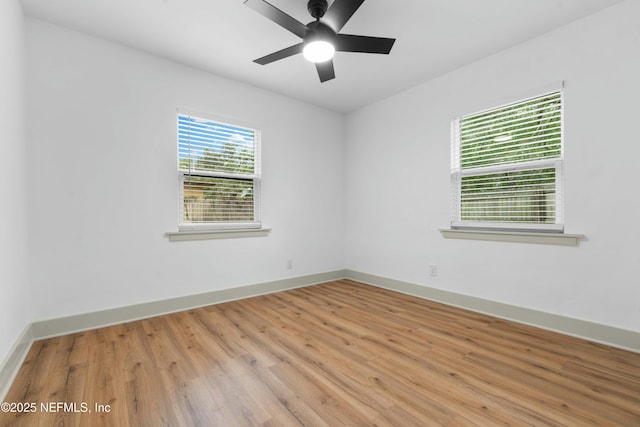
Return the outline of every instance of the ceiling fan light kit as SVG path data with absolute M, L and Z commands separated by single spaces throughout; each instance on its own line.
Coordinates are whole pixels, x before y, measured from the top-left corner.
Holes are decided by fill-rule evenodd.
M 365 0 L 335 0 L 329 8 L 326 0 L 309 0 L 307 4 L 308 11 L 315 20 L 306 25 L 297 20 L 264 0 L 244 0 L 244 4 L 302 39 L 302 42 L 257 59 L 253 62 L 263 65 L 301 53 L 309 61 L 315 63 L 321 83 L 336 78 L 332 59 L 335 51 L 385 54 L 389 53 L 396 39 L 343 34 L 338 33 Z
M 314 63 L 318 63 L 325 62 L 333 58 L 335 51 L 335 47 L 329 41 L 319 40 L 315 40 L 307 43 L 303 49 L 303 54 L 305 58 L 309 61 Z

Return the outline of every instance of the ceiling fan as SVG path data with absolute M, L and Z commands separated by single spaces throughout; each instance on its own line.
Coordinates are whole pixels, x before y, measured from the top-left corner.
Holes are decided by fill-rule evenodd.
M 310 61 L 314 61 L 321 83 L 335 78 L 333 59 L 334 51 L 385 54 L 389 53 L 396 39 L 344 34 L 338 33 L 365 0 L 335 0 L 329 8 L 326 0 L 309 0 L 307 6 L 308 11 L 315 20 L 305 25 L 264 0 L 244 0 L 244 4 L 302 39 L 302 42 L 291 46 L 252 61 L 263 65 L 301 53 Z

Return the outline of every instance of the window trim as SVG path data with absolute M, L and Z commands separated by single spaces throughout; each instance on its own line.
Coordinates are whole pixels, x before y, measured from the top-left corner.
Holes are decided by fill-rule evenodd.
M 188 230 L 173 232 L 166 232 L 165 235 L 171 242 L 186 241 L 208 240 L 236 238 L 261 237 L 267 236 L 271 230 L 270 228 L 246 228 L 242 229 L 210 229 Z
M 543 244 L 565 246 L 578 246 L 581 240 L 586 240 L 586 236 L 582 234 L 569 234 L 563 233 L 541 232 L 506 231 L 471 229 L 440 229 L 442 236 L 448 239 L 456 239 L 486 241 L 521 243 L 526 243 Z
M 452 207 L 450 227 L 449 231 L 474 231 L 501 234 L 505 233 L 544 234 L 555 233 L 560 234 L 564 233 L 564 153 L 565 149 L 564 112 L 565 103 L 564 98 L 565 81 L 546 86 L 536 91 L 527 91 L 526 94 L 496 103 L 492 106 L 485 106 L 474 111 L 457 115 L 451 119 L 451 146 L 450 185 L 452 196 Z M 479 115 L 508 106 L 547 96 L 554 93 L 559 93 L 562 102 L 560 108 L 561 132 L 560 157 L 520 163 L 504 164 L 466 169 L 460 167 L 460 141 L 458 130 L 461 120 L 467 117 Z M 480 175 L 543 169 L 552 167 L 555 171 L 555 214 L 556 218 L 555 223 L 467 221 L 461 220 L 461 183 L 463 177 Z M 461 234 L 454 237 L 452 233 L 444 236 L 451 238 L 464 238 Z M 480 240 L 494 240 L 484 238 Z
M 254 174 L 243 174 L 213 171 L 197 171 L 197 173 L 189 172 L 179 167 L 179 138 L 176 147 L 177 159 L 176 168 L 178 176 L 178 234 L 182 233 L 194 236 L 201 234 L 202 238 L 177 238 L 175 232 L 165 233 L 172 240 L 197 240 L 215 238 L 238 237 L 233 231 L 243 232 L 243 230 L 266 230 L 267 234 L 269 229 L 262 229 L 261 206 L 261 131 L 259 126 L 240 119 L 209 113 L 182 108 L 176 108 L 176 132 L 178 128 L 178 121 L 180 116 L 194 117 L 229 126 L 245 128 L 254 131 Z M 218 178 L 235 179 L 246 181 L 252 181 L 253 189 L 253 221 L 247 222 L 188 223 L 184 223 L 184 180 L 186 175 Z M 244 233 L 241 237 L 247 237 Z

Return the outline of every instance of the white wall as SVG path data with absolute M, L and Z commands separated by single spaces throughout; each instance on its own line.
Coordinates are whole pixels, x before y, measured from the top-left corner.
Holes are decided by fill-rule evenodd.
M 627 2 L 480 61 L 354 113 L 347 118 L 346 176 L 346 231 L 345 268 L 632 330 L 640 331 L 640 225 L 640 198 L 637 160 L 640 156 L 640 139 L 637 132 L 640 107 L 640 29 L 636 20 L 640 13 L 640 2 Z M 559 80 L 566 80 L 566 233 L 584 233 L 588 237 L 578 248 L 444 239 L 437 230 L 448 227 L 450 216 L 449 169 L 450 159 L 450 118 Z M 439 277 L 429 277 L 427 264 L 438 264 Z
M 628 329 L 640 331 L 639 230 L 640 199 L 630 185 L 618 185 L 618 181 L 638 182 L 632 163 L 640 150 L 634 130 L 640 99 L 639 31 L 633 17 L 640 15 L 640 4 L 631 0 L 351 114 L 346 120 L 340 115 L 35 20 L 27 20 L 27 72 L 29 191 L 31 321 L 345 268 Z M 577 248 L 443 239 L 437 229 L 449 224 L 449 126 L 451 117 L 558 80 L 566 80 L 566 232 L 587 234 L 587 240 Z M 265 225 L 274 228 L 269 237 L 170 244 L 162 233 L 176 228 L 175 106 L 238 118 L 262 126 L 264 163 L 263 214 Z M 25 283 L 24 257 L 12 253 L 23 267 L 11 267 L 10 275 Z M 12 337 L 25 320 L 10 314 Z M 438 264 L 439 277 L 429 278 L 427 264 Z M 11 308 L 25 299 L 24 291 L 8 301 Z M 1 190 L 19 202 L 21 192 L 15 189 Z M 284 269 L 287 258 L 294 258 L 294 270 Z M 15 236 L 3 252 L 21 243 Z
M 24 39 L 22 10 L 18 0 L 0 1 L 0 203 L 0 364 L 30 319 L 28 308 L 27 237 L 27 204 L 26 141 L 24 129 Z
M 30 173 L 30 244 L 33 321 L 292 277 L 343 269 L 342 157 L 344 116 L 36 20 L 27 22 L 28 134 Z M 176 106 L 255 123 L 262 129 L 263 165 L 263 223 L 273 230 L 268 237 L 169 243 L 163 233 L 177 230 Z M 285 269 L 288 258 L 293 259 L 294 269 Z

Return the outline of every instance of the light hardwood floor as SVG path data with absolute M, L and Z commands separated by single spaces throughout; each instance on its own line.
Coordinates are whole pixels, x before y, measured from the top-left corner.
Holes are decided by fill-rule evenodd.
M 36 412 L 20 414 L 0 413 L 0 426 L 234 426 L 440 426 L 493 425 L 640 426 L 640 355 L 353 282 L 342 280 L 35 342 L 5 401 L 37 405 Z M 77 412 L 68 412 L 74 407 L 57 407 L 57 401 L 76 405 Z M 109 405 L 110 412 L 97 412 L 95 404 Z M 62 412 L 45 412 L 40 404 L 52 406 Z

